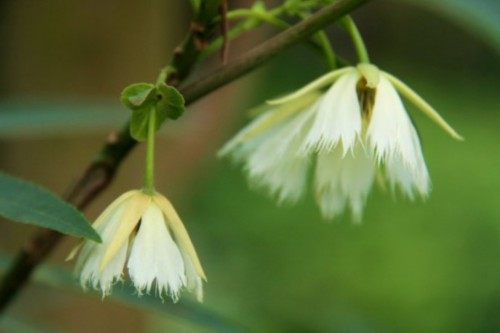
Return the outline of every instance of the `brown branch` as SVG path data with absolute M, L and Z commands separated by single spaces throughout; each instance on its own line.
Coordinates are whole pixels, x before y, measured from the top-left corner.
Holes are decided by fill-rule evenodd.
M 227 62 L 229 54 L 229 38 L 228 34 L 229 30 L 229 22 L 227 18 L 228 6 L 228 4 L 227 0 L 222 0 L 220 9 L 221 21 L 221 32 L 223 39 L 223 44 L 221 50 L 221 55 L 222 63 L 225 65 Z
M 370 0 L 342 0 L 332 5 L 325 7 L 312 16 L 270 39 L 245 55 L 238 58 L 194 83 L 180 89 L 188 105 L 224 85 L 238 78 L 272 58 L 285 49 L 307 38 L 328 24 L 347 14 Z M 77 183 L 66 197 L 66 200 L 82 210 L 103 191 L 109 185 L 122 161 L 130 152 L 137 143 L 129 136 L 128 124 L 119 132 L 111 135 L 94 161 L 90 165 Z M 34 237 L 20 252 L 3 278 L 0 288 L 0 311 L 4 310 L 17 293 L 22 289 L 32 272 L 45 258 L 60 240 L 62 235 L 56 232 L 48 230 L 43 230 Z M 207 31 L 200 35 L 199 29 L 194 29 L 174 57 L 172 65 L 181 70 L 169 83 L 176 84 L 184 79 L 196 62 L 194 58 L 200 53 L 200 36 L 208 36 Z M 185 59 L 183 55 L 190 58 Z

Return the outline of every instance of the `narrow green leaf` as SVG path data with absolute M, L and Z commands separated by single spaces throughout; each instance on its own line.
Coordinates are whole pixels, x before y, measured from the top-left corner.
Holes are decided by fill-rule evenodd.
M 12 177 L 0 171 L 0 216 L 16 222 L 26 223 L 54 230 L 66 234 L 78 237 L 82 237 L 91 239 L 95 241 L 101 242 L 100 236 L 97 233 L 91 226 L 83 215 L 78 210 L 50 192 L 36 185 Z
M 133 84 L 125 88 L 122 93 L 120 99 L 123 104 L 129 109 L 134 111 L 154 104 L 156 100 L 156 89 L 154 85 L 149 83 L 136 83 L 138 84 Z
M 484 40 L 499 53 L 500 51 L 500 21 L 499 17 L 500 9 L 500 1 L 496 0 L 442 0 L 438 1 L 434 0 L 406 0 L 419 6 L 423 6 L 442 14 L 458 22 L 465 28 L 471 31 Z
M 68 134 L 82 133 L 87 135 L 90 133 L 101 133 L 115 127 L 117 123 L 124 122 L 127 118 L 120 104 L 115 101 L 111 102 L 105 101 L 71 100 L 20 99 L 8 99 L 0 102 L 0 138 L 5 138 L 9 139 L 14 138 L 33 138 L 42 137 L 56 133 L 65 135 Z

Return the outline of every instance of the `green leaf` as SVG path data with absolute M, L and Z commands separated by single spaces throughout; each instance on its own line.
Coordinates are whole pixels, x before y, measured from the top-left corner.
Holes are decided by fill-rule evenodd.
M 57 99 L 53 100 L 41 99 L 8 99 L 0 102 L 0 139 L 36 138 L 54 134 L 71 135 L 80 134 L 89 135 L 89 133 L 101 133 L 115 127 L 117 123 L 123 123 L 127 118 L 120 104 L 115 101 L 111 102 L 107 101 L 75 100 L 70 99 L 66 100 Z
M 500 12 L 500 0 L 442 0 L 438 1 L 434 0 L 406 0 L 419 6 L 423 6 L 449 17 L 458 22 L 484 40 L 494 48 L 498 52 L 500 52 L 500 20 L 498 16 Z
M 161 83 L 157 86 L 158 96 L 159 99 L 156 105 L 157 115 L 157 122 L 162 122 L 168 118 L 175 120 L 181 116 L 185 110 L 185 102 L 183 97 L 178 90 L 171 86 L 167 86 L 165 83 Z
M 130 133 L 132 137 L 138 141 L 146 141 L 148 128 L 150 111 L 154 109 L 156 113 L 155 131 L 157 131 L 166 119 L 176 119 L 182 115 L 185 109 L 185 102 L 183 96 L 174 88 L 163 83 L 158 84 L 155 88 L 152 84 L 141 84 L 132 85 L 125 89 L 122 95 L 122 102 L 128 107 L 133 110 L 130 125 Z
M 50 192 L 36 185 L 12 177 L 0 171 L 0 216 L 16 222 L 26 223 L 58 231 L 64 234 L 91 239 L 95 241 L 101 242 L 100 236 L 97 233 L 91 226 L 83 215 L 78 210 Z
M 150 106 L 154 105 L 156 98 L 156 89 L 154 85 L 149 83 L 137 83 L 129 86 L 124 89 L 121 95 L 121 102 L 129 109 L 133 111 L 141 109 Z
M 130 126 L 130 133 L 133 138 L 138 141 L 142 141 L 146 140 L 147 136 L 148 127 L 150 111 L 150 108 L 143 108 L 133 112 L 131 117 Z M 161 122 L 157 122 L 157 128 L 159 123 Z

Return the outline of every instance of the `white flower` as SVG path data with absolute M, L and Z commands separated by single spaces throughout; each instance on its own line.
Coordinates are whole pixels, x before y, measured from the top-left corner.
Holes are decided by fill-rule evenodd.
M 69 259 L 75 256 L 76 252 L 81 248 L 81 252 L 77 260 L 76 269 L 80 274 L 80 282 L 84 288 L 89 285 L 95 289 L 100 289 L 104 296 L 110 294 L 112 286 L 115 282 L 122 280 L 125 263 L 127 262 L 128 273 L 139 294 L 145 292 L 149 293 L 155 283 L 156 293 L 161 297 L 165 294 L 171 296 L 174 301 L 178 300 L 180 291 L 185 288 L 194 293 L 199 301 L 202 301 L 202 279 L 206 280 L 205 275 L 185 227 L 171 203 L 163 196 L 157 193 L 150 195 L 138 190 L 127 192 L 114 201 L 96 220 L 92 226 L 100 233 L 102 240 L 101 244 L 86 240 L 74 249 L 70 255 Z
M 221 149 L 219 156 L 229 155 L 244 165 L 251 183 L 266 188 L 281 201 L 297 201 L 305 192 L 309 167 L 315 165 L 315 184 L 316 200 L 325 218 L 332 218 L 342 213 L 348 205 L 355 221 L 360 221 L 364 204 L 377 174 L 383 175 L 393 190 L 398 189 L 412 200 L 417 192 L 422 197 L 426 197 L 430 189 L 430 181 L 417 133 L 396 90 L 411 101 L 453 137 L 457 139 L 462 139 L 430 105 L 398 79 L 370 64 L 360 64 L 356 67 L 347 67 L 327 74 L 292 94 L 269 102 L 269 110 L 257 118 Z M 320 89 L 328 85 L 332 86 L 323 94 Z

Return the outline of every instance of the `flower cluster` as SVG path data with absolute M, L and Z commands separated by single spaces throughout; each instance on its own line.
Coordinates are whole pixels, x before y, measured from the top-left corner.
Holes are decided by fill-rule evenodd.
M 178 300 L 181 289 L 185 288 L 194 293 L 199 301 L 202 301 L 203 294 L 202 287 L 202 279 L 206 280 L 205 275 L 187 232 L 181 220 L 169 200 L 157 193 L 153 194 L 148 194 L 140 190 L 135 190 L 127 192 L 114 201 L 98 218 L 93 225 L 102 237 L 102 245 L 91 241 L 85 241 L 77 246 L 70 255 L 70 259 L 81 249 L 76 265 L 76 269 L 80 274 L 80 281 L 83 287 L 91 286 L 95 289 L 100 289 L 104 297 L 109 294 L 114 283 L 122 279 L 125 263 L 128 269 L 128 273 L 137 290 L 141 295 L 144 291 L 149 293 L 155 282 L 157 294 L 161 297 L 165 294 L 171 296 L 174 301 Z
M 376 178 L 385 179 L 393 190 L 397 188 L 412 200 L 417 194 L 425 198 L 430 190 L 429 174 L 424 160 L 418 135 L 397 91 L 406 97 L 456 139 L 462 139 L 441 117 L 431 106 L 400 80 L 368 63 L 362 63 L 355 67 L 347 67 L 327 74 L 294 93 L 283 98 L 268 102 L 269 108 L 225 145 L 219 152 L 219 156 L 228 156 L 243 164 L 251 184 L 265 188 L 281 202 L 295 202 L 306 192 L 309 169 L 314 168 L 314 189 L 316 200 L 324 217 L 330 219 L 342 213 L 348 206 L 351 210 L 354 221 L 360 221 L 367 196 Z M 321 89 L 330 85 L 324 94 Z

